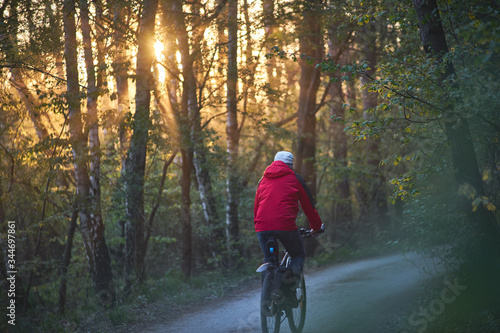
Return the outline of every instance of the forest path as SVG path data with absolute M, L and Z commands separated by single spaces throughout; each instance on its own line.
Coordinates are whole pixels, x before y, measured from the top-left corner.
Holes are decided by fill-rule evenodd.
M 413 253 L 404 255 L 399 254 L 364 260 L 343 263 L 305 274 L 307 289 L 307 313 L 304 333 L 361 333 L 394 332 L 394 323 L 400 315 L 410 314 L 415 305 L 422 280 L 426 276 L 421 273 L 423 267 L 429 270 L 436 270 L 437 268 L 431 259 L 425 258 Z M 186 332 L 203 332 L 212 333 L 235 332 L 260 332 L 260 316 L 259 312 L 260 288 L 256 288 L 209 303 L 162 324 L 142 331 L 147 333 Z M 281 325 L 281 332 L 290 332 L 287 320 Z

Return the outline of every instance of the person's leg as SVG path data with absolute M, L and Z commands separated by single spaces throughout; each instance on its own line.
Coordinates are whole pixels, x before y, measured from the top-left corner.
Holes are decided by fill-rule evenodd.
M 257 235 L 259 242 L 260 245 L 263 252 L 264 258 L 264 263 L 266 263 L 270 261 L 271 259 L 271 255 L 268 248 L 266 244 L 271 233 L 272 232 L 265 231 L 261 231 L 263 232 L 258 232 Z
M 298 230 L 293 231 L 282 231 L 278 232 L 278 236 L 281 242 L 285 248 L 288 252 L 291 258 L 291 269 L 295 276 L 299 276 L 302 272 L 304 266 L 305 260 L 305 252 L 303 244 L 302 239 Z

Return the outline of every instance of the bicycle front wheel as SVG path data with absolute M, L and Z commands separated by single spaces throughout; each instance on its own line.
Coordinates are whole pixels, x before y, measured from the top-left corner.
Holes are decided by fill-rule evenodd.
M 303 275 L 301 275 L 301 279 L 295 293 L 298 302 L 297 306 L 291 307 L 286 307 L 286 315 L 287 315 L 290 328 L 293 333 L 301 333 L 304 327 L 305 322 L 306 310 L 306 293 L 305 280 Z
M 273 285 L 274 274 L 271 272 L 267 272 L 263 278 L 261 294 L 261 325 L 263 333 L 279 333 L 280 329 L 281 317 L 281 311 L 278 304 L 274 301 L 271 300 L 271 293 Z

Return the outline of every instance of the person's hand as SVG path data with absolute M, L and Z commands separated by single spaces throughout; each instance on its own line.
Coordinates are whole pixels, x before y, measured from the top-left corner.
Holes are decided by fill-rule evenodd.
M 312 229 L 310 230 L 310 234 L 312 237 L 316 237 L 320 232 L 321 234 L 321 230 L 317 230 Z
M 321 226 L 321 229 L 317 230 L 311 229 L 309 232 L 312 237 L 316 237 L 319 234 L 324 232 L 325 231 L 325 227 L 323 223 Z

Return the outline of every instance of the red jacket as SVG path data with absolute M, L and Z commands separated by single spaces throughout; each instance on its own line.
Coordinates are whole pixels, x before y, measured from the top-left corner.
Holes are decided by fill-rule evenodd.
M 256 232 L 275 230 L 296 230 L 297 228 L 295 221 L 299 210 L 299 201 L 302 208 L 309 221 L 310 227 L 315 230 L 320 230 L 322 222 L 314 206 L 314 202 L 310 191 L 304 180 L 300 175 L 296 173 L 282 161 L 276 161 L 267 167 L 257 189 L 254 207 L 254 223 Z

